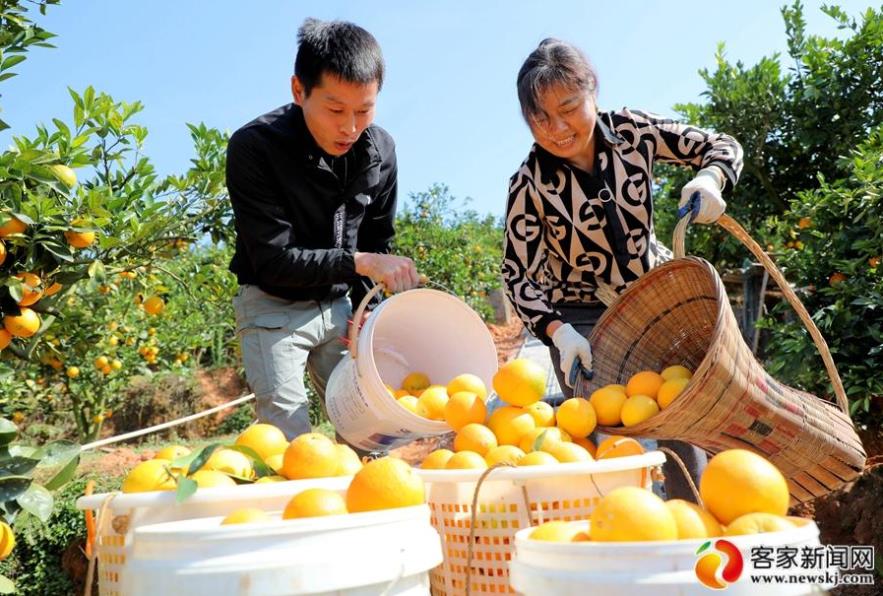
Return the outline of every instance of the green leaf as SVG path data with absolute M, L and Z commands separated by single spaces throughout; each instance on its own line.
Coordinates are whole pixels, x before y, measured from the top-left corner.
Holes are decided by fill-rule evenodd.
M 53 118 L 53 122 L 56 126 L 66 137 L 70 138 L 70 131 L 67 125 L 62 121 L 56 118 Z
M 93 105 L 95 96 L 95 92 L 94 88 L 90 85 L 85 89 L 83 96 L 83 100 L 84 106 L 87 111 L 91 110 Z
M 68 441 L 55 441 L 44 446 L 39 453 L 34 455 L 41 457 L 40 468 L 60 468 L 50 480 L 43 485 L 49 490 L 56 490 L 65 484 L 73 477 L 79 462 L 80 446 Z
M 0 449 L 0 458 L 8 455 L 29 458 L 36 459 L 40 458 L 36 455 L 39 451 L 38 447 L 19 445 L 11 445 L 8 450 L 4 450 Z
M 17 501 L 24 510 L 32 514 L 45 523 L 51 516 L 54 504 L 54 499 L 50 492 L 45 488 L 37 484 L 31 484 L 28 490 L 23 494 L 17 498 Z
M 21 476 L 8 476 L 6 477 L 0 477 L 0 501 L 9 501 L 14 500 L 28 489 L 32 482 L 32 479 Z
M 69 87 L 68 88 L 69 93 L 74 101 L 75 105 L 76 106 L 82 109 L 84 107 L 82 98 L 78 95 L 76 91 Z
M 192 459 L 187 467 L 187 471 L 186 475 L 188 476 L 202 468 L 214 451 L 223 446 L 219 443 L 215 443 L 207 446 L 195 454 L 190 454 L 181 460 L 192 457 Z
M 11 421 L 5 418 L 0 418 L 0 446 L 6 446 L 14 440 L 18 434 L 18 427 Z
M 75 442 L 64 440 L 57 440 L 44 445 L 32 455 L 41 460 L 41 467 L 52 467 L 65 464 L 73 457 L 80 455 L 80 446 Z
M 698 555 L 702 553 L 706 550 L 711 546 L 711 542 L 710 541 L 706 541 L 706 542 L 702 544 L 698 550 L 696 551 L 696 555 Z
M 12 55 L 5 59 L 0 64 L 0 70 L 7 70 L 24 61 L 27 57 L 24 55 Z
M 29 216 L 19 212 L 14 212 L 13 215 L 18 219 L 24 223 L 30 226 L 34 225 L 36 222 Z
M 88 277 L 88 270 L 84 267 L 80 269 L 69 270 L 56 274 L 53 279 L 59 283 L 66 286 Z
M 26 457 L 12 456 L 0 458 L 0 476 L 15 476 L 28 474 L 39 464 L 40 460 Z
M 257 478 L 276 475 L 276 472 L 269 466 L 262 459 L 252 448 L 241 445 L 234 445 L 227 448 L 244 454 L 252 461 L 253 467 Z
M 16 302 L 20 302 L 23 296 L 23 283 L 16 283 L 11 280 L 7 284 L 9 294 Z
M 14 583 L 10 579 L 3 575 L 0 575 L 0 594 L 15 594 L 16 590 Z
M 537 437 L 534 442 L 533 449 L 535 451 L 540 451 L 542 446 L 544 442 L 548 431 L 544 429 Z
M 54 242 L 44 242 L 40 246 L 59 261 L 68 262 L 73 262 L 74 258 L 73 254 L 69 246 Z
M 74 477 L 79 461 L 79 456 L 76 456 L 69 461 L 66 465 L 47 482 L 45 483 L 45 487 L 49 490 L 53 491 L 62 487 Z
M 79 147 L 89 140 L 89 135 L 85 134 L 81 134 L 74 138 L 71 142 L 71 148 L 75 149 Z
M 176 501 L 180 503 L 186 500 L 196 492 L 198 488 L 198 484 L 193 480 L 187 477 L 183 477 L 178 479 L 176 494 Z
M 85 122 L 85 118 L 83 109 L 81 105 L 75 105 L 73 111 L 74 123 L 77 128 L 80 128 Z

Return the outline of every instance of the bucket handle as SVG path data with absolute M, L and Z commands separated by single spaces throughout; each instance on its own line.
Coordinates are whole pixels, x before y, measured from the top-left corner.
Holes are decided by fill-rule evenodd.
M 827 343 L 806 309 L 781 272 L 770 257 L 736 220 L 725 214 L 718 219 L 716 223 L 742 243 L 763 266 L 771 278 L 775 281 L 811 336 L 824 362 L 826 370 L 831 381 L 838 405 L 851 421 L 848 400 L 840 376 L 835 365 Z M 686 231 L 694 215 L 695 208 L 693 212 L 687 211 L 685 215 L 679 210 L 680 217 L 673 234 L 672 246 L 675 258 L 685 257 L 685 243 Z
M 362 301 L 357 308 L 353 316 L 352 323 L 349 330 L 349 348 L 350 354 L 353 360 L 357 360 L 357 347 L 358 335 L 363 317 L 368 305 L 375 296 L 384 290 L 383 284 L 376 284 L 364 297 Z

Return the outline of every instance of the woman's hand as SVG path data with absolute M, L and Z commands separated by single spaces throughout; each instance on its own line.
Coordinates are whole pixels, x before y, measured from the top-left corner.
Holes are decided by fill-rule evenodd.
M 682 208 L 690 203 L 694 195 L 698 195 L 699 206 L 693 221 L 706 224 L 715 222 L 725 212 L 726 203 L 721 196 L 722 175 L 718 169 L 713 167 L 709 167 L 699 171 L 694 179 L 689 182 L 682 188 L 679 206 Z M 695 208 L 690 204 L 691 211 Z
M 575 360 L 579 359 L 583 368 L 590 371 L 592 367 L 592 352 L 590 342 L 574 329 L 572 325 L 566 323 L 557 327 L 551 336 L 552 342 L 558 350 L 560 355 L 560 367 L 568 384 L 571 370 Z

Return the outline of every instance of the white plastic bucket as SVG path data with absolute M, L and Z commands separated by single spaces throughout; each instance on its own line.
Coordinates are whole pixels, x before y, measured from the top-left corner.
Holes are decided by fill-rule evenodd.
M 587 519 L 602 496 L 621 486 L 651 487 L 651 469 L 665 463 L 663 452 L 655 451 L 639 455 L 585 462 L 493 469 L 478 488 L 478 480 L 487 470 L 416 470 L 426 484 L 427 502 L 432 513 L 431 522 L 442 537 L 445 562 L 430 573 L 434 596 L 460 596 L 466 592 L 467 571 L 472 596 L 480 596 L 510 593 L 509 562 L 514 553 L 515 534 L 520 530 L 544 521 L 560 520 L 567 521 Z M 473 499 L 477 489 L 478 493 L 474 531 L 472 521 Z M 469 555 L 469 543 L 473 545 L 471 561 Z
M 779 568 L 774 565 L 770 570 L 754 569 L 751 554 L 751 547 L 792 547 L 797 549 L 798 563 L 802 547 L 820 547 L 818 527 L 812 522 L 804 526 L 779 532 L 740 536 L 722 537 L 737 547 L 742 555 L 744 568 L 738 579 L 721 590 L 710 589 L 701 584 L 694 570 L 698 557 L 696 552 L 706 539 L 695 539 L 674 541 L 606 543 L 581 542 L 573 543 L 555 543 L 531 540 L 527 537 L 534 528 L 522 529 L 515 536 L 515 555 L 510 564 L 511 586 L 526 596 L 574 596 L 588 594 L 602 594 L 608 596 L 707 596 L 717 591 L 730 596 L 792 596 L 825 593 L 831 584 L 819 585 L 795 583 L 794 577 L 801 575 L 825 575 L 826 569 Z M 778 574 L 786 579 L 768 584 L 750 581 L 752 575 L 774 576 Z M 573 523 L 587 531 L 590 522 L 582 521 Z
M 353 476 L 338 477 L 199 489 L 183 503 L 177 503 L 174 491 L 162 491 L 138 493 L 117 493 L 97 494 L 79 498 L 76 503 L 77 509 L 99 511 L 109 498 L 106 515 L 99 515 L 95 550 L 98 560 L 99 589 L 101 596 L 122 596 L 121 584 L 128 571 L 134 539 L 134 530 L 144 525 L 162 522 L 218 516 L 223 516 L 238 508 L 250 506 L 269 511 L 281 510 L 294 495 L 308 488 L 316 487 L 337 490 L 346 490 Z
M 455 297 L 440 291 L 420 288 L 395 295 L 380 303 L 358 333 L 355 325 L 350 334 L 350 351 L 333 371 L 327 383 L 325 400 L 328 415 L 337 432 L 352 445 L 363 450 L 387 450 L 425 436 L 439 435 L 452 431 L 445 422 L 428 420 L 414 414 L 402 407 L 389 394 L 383 383 L 398 385 L 410 371 L 425 372 L 433 383 L 445 384 L 458 375 L 468 373 L 478 376 L 489 389 L 498 365 L 496 350 L 491 334 L 482 320 L 467 304 Z M 353 317 L 358 320 L 370 293 Z
M 354 514 L 295 520 L 275 520 L 264 523 L 220 526 L 221 518 L 207 518 L 145 526 L 136 530 L 133 555 L 124 585 L 125 594 L 135 596 L 162 594 L 176 594 L 222 596 L 319 594 L 324 595 L 375 596 L 379 594 L 413 596 L 429 594 L 428 571 L 442 560 L 439 537 L 430 524 L 428 507 L 421 506 Z

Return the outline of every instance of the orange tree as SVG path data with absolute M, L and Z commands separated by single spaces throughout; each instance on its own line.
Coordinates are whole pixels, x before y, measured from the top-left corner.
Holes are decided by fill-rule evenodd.
M 235 360 L 231 297 L 235 291 L 235 279 L 226 269 L 230 249 L 209 247 L 187 247 L 180 245 L 175 258 L 117 275 L 113 281 L 88 280 L 67 297 L 63 335 L 47 334 L 48 341 L 40 355 L 41 376 L 50 379 L 49 385 L 64 383 L 78 433 L 87 441 L 96 437 L 105 421 L 120 404 L 119 400 L 134 376 L 148 377 L 171 370 L 181 372 L 200 366 L 231 365 Z
M 850 174 L 845 178 L 833 181 L 822 179 L 819 189 L 802 191 L 792 203 L 790 213 L 780 221 L 778 227 L 784 240 L 778 248 L 791 281 L 806 289 L 802 298 L 828 343 L 843 379 L 849 397 L 852 413 L 865 422 L 880 421 L 883 417 L 883 319 L 883 222 L 879 215 L 883 206 L 883 128 L 879 126 L 844 164 Z M 776 341 L 769 344 L 766 355 L 770 372 L 819 393 L 828 393 L 829 384 L 814 345 L 800 323 L 774 315 L 762 324 L 776 333 Z
M 163 298 L 149 294 L 156 279 L 144 276 L 163 271 L 162 264 L 178 257 L 191 241 L 206 235 L 217 236 L 229 221 L 229 207 L 223 191 L 223 160 L 226 136 L 201 124 L 189 126 L 197 154 L 192 167 L 184 175 L 160 178 L 141 150 L 148 131 L 134 120 L 142 104 L 120 102 L 89 87 L 80 93 L 70 89 L 73 106 L 71 120 L 51 119 L 52 127 L 40 125 L 33 136 L 15 135 L 12 147 L 0 154 L 0 393 L 0 413 L 15 415 L 34 399 L 59 401 L 57 397 L 70 394 L 80 436 L 93 437 L 98 431 L 109 389 L 107 367 L 101 367 L 102 378 L 91 378 L 91 369 L 72 362 L 83 355 L 82 343 L 95 340 L 98 313 L 115 314 L 105 306 L 121 286 L 146 293 L 139 313 L 159 311 Z M 21 62 L 28 45 L 44 45 L 52 35 L 31 24 L 17 2 L 3 1 L 0 7 L 0 81 L 12 75 L 9 69 Z M 120 363 L 109 362 L 111 374 Z
M 833 39 L 807 33 L 801 2 L 782 9 L 788 50 L 787 63 L 777 55 L 763 58 L 751 66 L 728 61 L 722 43 L 716 57 L 716 69 L 699 71 L 706 85 L 705 102 L 675 105 L 684 121 L 733 135 L 744 148 L 744 169 L 739 183 L 728 198 L 728 213 L 740 221 L 761 244 L 776 243 L 777 228 L 767 220 L 786 215 L 797 192 L 818 187 L 818 175 L 830 181 L 848 176 L 848 161 L 839 160 L 867 138 L 868 132 L 883 122 L 883 11 L 869 8 L 854 21 L 834 5 L 821 8 L 844 33 Z M 716 226 L 695 226 L 690 237 L 691 253 L 703 256 L 721 267 L 739 267 L 747 255 L 741 245 Z M 679 191 L 692 173 L 683 168 L 659 167 L 663 184 L 656 211 L 660 238 L 671 238 Z
M 15 137 L 15 148 L 0 156 L 0 175 L 3 179 L 0 212 L 0 241 L 4 244 L 5 258 L 0 270 L 0 309 L 5 327 L 0 333 L 1 355 L 26 360 L 36 358 L 58 370 L 69 359 L 66 350 L 94 334 L 94 318 L 108 298 L 120 285 L 147 287 L 139 277 L 139 271 L 162 269 L 162 263 L 175 257 L 201 231 L 200 227 L 226 209 L 211 193 L 212 173 L 193 168 L 187 175 L 159 180 L 149 160 L 139 152 L 147 131 L 131 119 L 141 108 L 139 103 L 118 102 L 89 88 L 82 94 L 70 91 L 74 101 L 73 128 L 58 119 L 52 132 L 40 126 L 34 139 Z M 99 420 L 103 401 L 85 392 L 78 406 L 86 420 Z M 193 126 L 194 136 L 210 137 L 199 149 L 208 152 L 224 139 L 215 132 Z M 143 310 L 159 309 L 162 298 L 146 294 Z M 68 311 L 78 300 L 84 301 L 88 317 Z M 78 185 L 72 166 L 83 167 L 89 175 Z M 78 424 L 82 435 L 93 436 L 96 423 Z M 47 344 L 40 340 L 50 329 L 57 342 Z M 75 380 L 85 369 L 66 371 Z
M 11 420 L 0 418 L 0 560 L 7 558 L 15 546 L 15 536 L 10 526 L 22 511 L 31 513 L 43 521 L 47 520 L 54 505 L 51 491 L 65 484 L 74 473 L 78 461 L 79 447 L 71 443 L 55 442 L 39 448 L 13 444 L 19 432 L 17 425 Z M 53 187 L 63 194 L 71 182 L 72 172 L 57 160 L 39 151 L 30 154 L 31 164 L 26 163 L 7 151 L 0 158 L 0 205 L 20 205 L 32 188 L 40 184 Z M 46 47 L 52 35 L 29 20 L 26 10 L 18 0 L 0 0 L 0 82 L 16 75 L 12 68 L 24 61 L 30 47 Z M 7 294 L 3 303 L 15 302 L 13 314 L 21 318 L 20 303 L 24 308 L 40 299 L 35 293 L 34 279 L 23 271 L 5 284 Z M 0 217 L 0 227 L 5 235 L 19 236 L 30 222 L 24 217 L 16 219 L 5 214 Z M 14 249 L 11 256 L 5 243 L 0 239 L 0 276 L 7 279 L 10 264 L 20 257 Z M 28 331 L 33 327 L 33 320 L 18 318 L 11 325 L 17 332 Z M 0 575 L 0 593 L 13 593 L 16 587 L 4 576 Z M 4 324 L 0 331 L 0 350 L 10 345 L 12 339 Z M 59 0 L 41 0 L 32 3 L 44 14 L 48 5 L 57 4 Z M 3 390 L 0 394 L 0 405 L 18 396 Z M 45 479 L 42 484 L 33 480 L 36 473 Z M 26 379 L 35 390 L 40 386 L 32 379 Z M 9 127 L 0 119 L 0 131 Z M 7 375 L 8 371 L 0 370 L 0 379 Z
M 411 193 L 409 200 L 398 216 L 396 223 L 395 253 L 413 258 L 420 272 L 460 297 L 486 319 L 494 314 L 486 296 L 490 290 L 500 287 L 500 264 L 502 257 L 502 229 L 500 221 L 491 216 L 480 217 L 476 212 L 460 209 L 456 198 L 452 196 L 446 186 L 435 184 L 425 192 Z
M 685 120 L 734 135 L 745 149 L 745 165 L 741 180 L 728 200 L 728 212 L 745 225 L 752 236 L 780 256 L 789 280 L 810 289 L 803 298 L 830 345 L 856 415 L 878 426 L 883 417 L 879 371 L 883 363 L 883 338 L 879 322 L 881 287 L 877 263 L 881 255 L 880 201 L 881 160 L 879 133 L 883 120 L 883 10 L 868 8 L 854 20 L 834 5 L 822 8 L 844 32 L 834 39 L 807 34 L 801 3 L 782 8 L 791 67 L 787 72 L 777 56 L 763 58 L 752 67 L 730 63 L 719 50 L 716 70 L 699 72 L 707 84 L 705 103 L 677 105 Z M 768 369 L 784 381 L 823 395 L 831 392 L 811 339 L 781 308 L 761 323 L 775 340 L 767 343 L 763 355 Z M 739 267 L 749 254 L 717 226 L 695 226 L 689 235 L 690 252 L 710 259 L 719 267 Z M 670 238 L 678 193 L 689 172 L 662 168 L 658 223 L 661 238 Z

